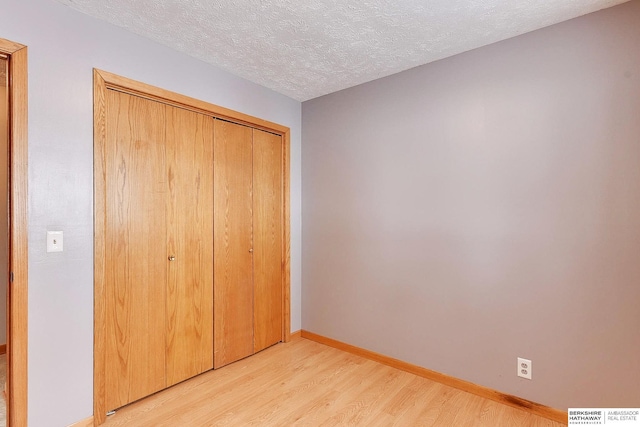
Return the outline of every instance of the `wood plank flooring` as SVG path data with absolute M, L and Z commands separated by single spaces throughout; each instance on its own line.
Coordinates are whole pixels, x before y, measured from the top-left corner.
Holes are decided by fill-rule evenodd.
M 279 344 L 248 358 L 184 382 L 121 409 L 108 418 L 104 426 L 314 426 L 421 426 L 558 427 L 562 424 L 425 379 L 306 339 L 297 338 L 287 344 Z

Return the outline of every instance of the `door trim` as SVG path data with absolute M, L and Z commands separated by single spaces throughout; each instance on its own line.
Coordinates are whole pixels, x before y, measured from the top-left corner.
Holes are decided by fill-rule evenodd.
M 222 107 L 100 70 L 94 68 L 94 419 L 95 425 L 103 424 L 106 418 L 105 395 L 105 365 L 106 331 L 105 312 L 106 306 L 104 290 L 105 284 L 105 217 L 106 207 L 105 203 L 106 143 L 106 90 L 114 90 L 127 93 L 193 111 L 220 119 L 226 120 L 281 135 L 283 146 L 283 245 L 282 269 L 283 319 L 282 342 L 291 341 L 290 322 L 290 172 L 290 129 L 284 126 Z
M 13 274 L 13 282 L 8 281 L 8 296 L 7 375 L 8 400 L 7 405 L 7 426 L 27 426 L 27 385 L 28 297 L 28 244 L 27 221 L 28 153 L 27 62 L 27 47 L 4 39 L 0 39 L 0 53 L 9 57 L 8 66 L 10 79 L 8 83 L 9 105 L 9 174 L 8 178 L 9 188 L 10 223 L 9 228 L 9 272 Z

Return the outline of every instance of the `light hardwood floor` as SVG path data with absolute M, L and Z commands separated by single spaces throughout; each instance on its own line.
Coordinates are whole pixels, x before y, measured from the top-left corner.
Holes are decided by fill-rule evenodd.
M 105 426 L 314 426 L 485 426 L 490 427 L 539 426 L 558 427 L 563 425 L 517 409 L 470 394 L 306 339 L 296 338 L 287 344 L 279 344 L 253 356 L 217 370 L 211 371 L 121 409 L 107 419 Z

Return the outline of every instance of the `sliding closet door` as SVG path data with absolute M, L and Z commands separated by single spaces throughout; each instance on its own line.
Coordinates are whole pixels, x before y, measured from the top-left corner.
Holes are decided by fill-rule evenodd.
M 282 278 L 283 193 L 282 158 L 282 136 L 255 129 L 253 133 L 253 213 L 254 299 L 254 351 L 258 352 L 282 340 L 283 322 Z
M 106 101 L 106 130 L 107 144 L 105 156 L 106 209 L 105 216 L 105 314 L 106 326 L 105 371 L 105 404 L 108 409 L 116 408 L 153 393 L 165 387 L 165 333 L 166 313 L 165 309 L 167 269 L 165 200 L 166 192 L 164 105 L 138 97 L 109 90 Z
M 253 354 L 253 262 L 252 231 L 252 128 L 219 120 L 216 120 L 214 132 L 214 317 L 214 367 L 219 367 Z
M 214 118 L 171 106 L 166 106 L 166 146 L 168 187 L 167 208 L 167 255 L 164 260 L 168 260 L 166 353 L 167 369 L 167 387 L 213 368 L 213 148 Z

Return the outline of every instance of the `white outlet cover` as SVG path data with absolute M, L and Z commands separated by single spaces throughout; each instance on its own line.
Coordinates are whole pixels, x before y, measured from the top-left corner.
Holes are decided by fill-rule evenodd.
M 531 380 L 532 378 L 532 364 L 531 360 L 518 357 L 517 360 L 517 373 L 518 377 L 519 377 Z
M 63 252 L 63 231 L 47 231 L 47 252 Z

